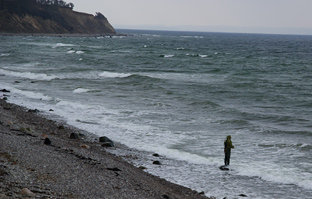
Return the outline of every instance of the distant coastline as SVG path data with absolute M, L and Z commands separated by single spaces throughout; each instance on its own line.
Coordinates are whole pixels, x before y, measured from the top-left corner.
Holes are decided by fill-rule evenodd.
M 62 0 L 63 4 L 47 1 L 19 0 L 5 1 L 7 0 L 0 0 L 0 31 L 1 35 L 7 35 L 11 36 L 15 34 L 26 35 L 34 35 L 49 34 L 49 36 L 65 36 L 69 35 L 73 36 L 78 35 L 89 36 L 100 35 L 116 35 L 117 33 L 113 26 L 108 21 L 106 17 L 102 13 L 98 12 L 94 15 L 86 13 L 74 11 L 73 9 L 74 5 L 71 3 L 67 4 Z
M 70 33 L 62 33 L 58 34 L 54 33 L 12 33 L 0 32 L 0 37 L 5 36 L 13 36 L 11 37 L 17 36 L 21 36 L 28 37 L 26 36 L 43 37 L 104 37 L 121 36 L 128 36 L 128 34 L 112 33 L 94 34 Z

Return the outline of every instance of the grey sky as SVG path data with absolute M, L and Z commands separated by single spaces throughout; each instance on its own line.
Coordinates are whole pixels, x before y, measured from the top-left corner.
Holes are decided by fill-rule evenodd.
M 295 34 L 312 34 L 312 0 L 112 0 L 108 1 L 88 0 L 65 0 L 67 3 L 71 2 L 75 5 L 74 10 L 94 14 L 99 11 L 106 16 L 111 24 L 116 28 L 148 29 L 202 31 L 242 32 L 274 33 Z

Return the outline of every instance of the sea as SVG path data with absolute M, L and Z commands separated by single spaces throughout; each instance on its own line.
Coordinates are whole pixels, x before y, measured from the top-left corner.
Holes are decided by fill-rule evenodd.
M 312 198 L 312 35 L 282 35 L 165 31 L 121 30 L 117 32 L 128 35 L 92 37 L 0 36 L 0 89 L 10 90 L 8 101 L 31 109 L 38 109 L 45 116 L 61 121 L 97 136 L 105 136 L 129 149 L 123 150 L 118 147 L 109 150 L 137 166 L 145 167 L 147 172 L 213 197 L 232 199 L 236 198 L 283 199 Z M 234 148 L 231 155 L 230 170 L 224 171 L 218 168 L 224 164 L 224 141 L 227 135 L 231 135 Z M 158 160 L 162 165 L 152 164 Z

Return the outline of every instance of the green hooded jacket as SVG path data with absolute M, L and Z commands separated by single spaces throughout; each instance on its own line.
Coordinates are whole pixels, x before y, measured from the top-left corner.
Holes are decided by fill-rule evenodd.
M 231 140 L 231 136 L 229 135 L 228 135 L 224 143 L 224 152 L 226 152 L 226 150 L 231 150 L 231 148 L 235 148 L 234 147 Z

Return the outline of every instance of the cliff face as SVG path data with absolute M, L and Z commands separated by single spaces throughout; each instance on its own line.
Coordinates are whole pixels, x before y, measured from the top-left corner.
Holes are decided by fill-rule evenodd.
M 73 33 L 78 34 L 116 34 L 115 30 L 108 21 L 105 17 L 100 18 L 94 16 L 90 14 L 80 13 L 67 8 L 60 7 L 52 9 L 47 9 L 43 6 L 39 6 L 35 13 L 19 13 L 11 12 L 7 10 L 0 10 L 0 32 L 7 33 L 36 33 L 59 34 L 69 34 Z

